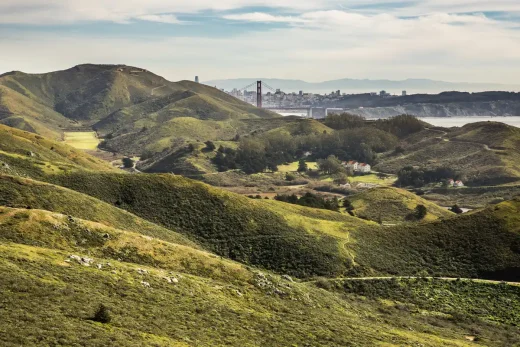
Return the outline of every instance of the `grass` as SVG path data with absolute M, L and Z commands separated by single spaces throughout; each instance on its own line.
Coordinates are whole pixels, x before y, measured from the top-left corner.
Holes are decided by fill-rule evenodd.
M 101 141 L 97 138 L 97 134 L 94 132 L 64 132 L 64 141 L 66 144 L 78 149 L 93 150 L 97 149 L 98 145 Z
M 299 164 L 299 163 L 300 162 L 296 161 L 286 165 L 282 165 L 278 166 L 278 171 L 283 173 L 292 172 L 297 172 Z M 307 162 L 307 167 L 312 170 L 316 170 L 318 167 L 316 162 Z
M 516 199 L 484 210 L 466 214 L 453 218 L 427 223 L 407 224 L 386 228 L 360 228 L 351 232 L 355 241 L 354 246 L 356 261 L 362 267 L 373 269 L 377 273 L 410 276 L 425 274 L 436 276 L 477 278 L 520 281 L 520 225 L 516 215 L 520 210 L 520 201 Z
M 467 185 L 474 186 L 504 185 L 520 181 L 520 153 L 518 149 L 518 144 L 520 140 L 520 133 L 517 128 L 494 122 L 482 122 L 468 125 L 445 134 L 441 131 L 428 130 L 405 139 L 401 145 L 404 149 L 404 154 L 397 154 L 393 152 L 386 153 L 380 157 L 375 169 L 384 172 L 396 173 L 405 166 L 417 166 L 431 169 L 444 166 L 449 167 L 459 172 L 465 177 L 464 181 Z
M 427 214 L 424 221 L 433 221 L 439 218 L 444 218 L 453 217 L 454 214 L 445 209 L 414 194 L 405 190 L 388 187 L 381 187 L 367 190 L 348 198 L 351 202 L 354 208 L 353 212 L 356 216 L 368 219 L 374 221 L 379 221 L 380 217 L 384 223 L 401 223 L 405 222 L 407 216 L 419 205 L 424 205 L 427 209 Z
M 55 175 L 51 180 L 58 184 L 95 197 L 110 204 L 115 205 L 139 216 L 169 229 L 179 231 L 208 249 L 222 256 L 249 264 L 300 277 L 320 275 L 325 276 L 338 276 L 349 270 L 351 264 L 340 248 L 336 239 L 326 234 L 310 234 L 304 229 L 290 225 L 283 216 L 266 209 L 262 202 L 252 201 L 248 198 L 213 188 L 204 184 L 177 176 L 170 175 L 82 174 Z
M 373 184 L 381 186 L 391 186 L 395 183 L 396 179 L 395 175 L 385 179 L 378 178 L 377 174 L 368 174 L 370 175 L 356 176 L 349 177 L 349 182 L 350 180 L 351 184 L 360 183 Z
M 518 344 L 518 310 L 503 310 L 504 304 L 513 309 L 520 304 L 520 288 L 476 283 L 466 285 L 453 282 L 406 281 L 392 282 L 383 280 L 344 283 L 334 281 L 325 291 L 312 283 L 295 283 L 268 273 L 260 275 L 257 270 L 199 253 L 190 254 L 192 259 L 200 259 L 205 268 L 188 268 L 175 260 L 187 255 L 163 247 L 174 247 L 118 230 L 110 229 L 79 220 L 71 224 L 65 216 L 42 211 L 1 209 L 2 230 L 0 248 L 0 287 L 3 313 L 0 329 L 9 333 L 0 335 L 3 346 L 80 345 L 88 341 L 88 346 L 247 346 L 397 346 L 412 344 L 428 347 L 441 346 L 497 346 Z M 139 254 L 161 257 L 156 264 L 143 262 L 143 258 L 129 257 L 117 260 L 99 249 L 120 245 L 133 240 Z M 109 324 L 96 323 L 90 320 L 100 303 L 106 306 L 112 318 Z M 95 263 L 87 267 L 68 260 L 71 253 L 84 256 L 87 251 Z M 466 335 L 474 335 L 479 339 L 472 343 L 466 339 Z M 176 277 L 179 283 L 169 283 L 164 277 Z M 108 240 L 101 236 L 106 232 L 111 233 Z

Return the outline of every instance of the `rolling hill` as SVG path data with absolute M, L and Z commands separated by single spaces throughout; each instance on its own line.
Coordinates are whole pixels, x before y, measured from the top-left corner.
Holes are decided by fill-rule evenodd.
M 130 145 L 120 147 L 118 137 L 132 137 L 147 127 L 147 136 L 165 142 L 178 134 L 166 132 L 159 126 L 171 121 L 170 131 L 177 129 L 176 118 L 192 118 L 217 121 L 256 118 L 272 118 L 278 115 L 268 111 L 258 109 L 253 106 L 238 100 L 216 89 L 187 81 L 171 82 L 144 69 L 123 65 L 99 65 L 88 64 L 76 66 L 70 69 L 42 74 L 27 74 L 16 71 L 0 75 L 0 123 L 13 126 L 55 139 L 61 139 L 63 130 L 73 128 L 94 126 L 103 135 L 110 134 L 114 142 L 107 146 L 137 153 L 136 147 L 129 149 Z M 157 148 L 153 143 L 148 145 L 153 149 Z M 205 127 L 215 128 L 213 124 Z M 196 126 L 193 131 L 197 132 Z
M 94 346 L 282 346 L 289 345 L 336 346 L 411 345 L 433 346 L 513 346 L 519 343 L 520 286 L 512 284 L 463 279 L 456 277 L 520 280 L 520 200 L 516 199 L 478 212 L 436 221 L 387 227 L 342 213 L 299 206 L 272 200 L 254 200 L 172 174 L 124 174 L 80 151 L 34 134 L 0 125 L 0 150 L 2 165 L 0 176 L 0 290 L 2 294 L 0 336 L 1 346 L 83 345 Z M 397 190 L 389 189 L 380 191 L 391 200 L 378 206 L 378 195 L 370 192 L 360 200 L 368 210 L 382 208 L 390 213 L 402 214 L 422 199 Z M 93 316 L 101 305 L 106 306 L 110 321 L 100 321 Z M 285 132 L 300 131 L 301 125 L 290 121 Z M 431 218 L 441 211 L 430 205 Z M 390 204 L 398 205 L 398 212 L 392 212 Z M 428 276 L 452 277 L 434 280 Z M 311 123 L 310 129 L 323 129 Z
M 464 181 L 471 185 L 496 185 L 520 181 L 520 129 L 500 123 L 492 122 L 481 122 L 467 125 L 461 128 L 447 129 L 426 129 L 419 133 L 412 135 L 403 141 L 401 145 L 404 149 L 404 153 L 391 152 L 381 156 L 375 169 L 385 172 L 396 173 L 405 166 L 416 166 L 431 169 L 442 167 L 449 167 L 457 171 L 464 177 Z
M 400 189 L 388 187 L 379 187 L 379 188 L 367 190 L 348 198 L 351 202 L 354 208 L 353 212 L 356 216 L 374 221 L 381 221 L 385 223 L 401 223 L 405 221 L 407 216 L 412 213 L 417 205 L 423 205 L 428 209 L 424 221 L 432 221 L 441 218 L 454 217 L 453 213 L 410 192 Z

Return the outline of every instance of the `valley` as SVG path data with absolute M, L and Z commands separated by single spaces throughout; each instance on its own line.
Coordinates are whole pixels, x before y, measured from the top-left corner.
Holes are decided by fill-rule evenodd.
M 0 204 L 0 289 L 2 293 L 0 336 L 1 346 L 376 346 L 517 346 L 520 340 L 520 129 L 498 122 L 479 122 L 457 127 L 436 127 L 408 114 L 373 121 L 348 113 L 319 120 L 283 116 L 246 104 L 217 89 L 187 81 L 171 82 L 145 69 L 120 65 L 86 65 L 62 71 L 35 75 L 16 72 L 0 75 Z

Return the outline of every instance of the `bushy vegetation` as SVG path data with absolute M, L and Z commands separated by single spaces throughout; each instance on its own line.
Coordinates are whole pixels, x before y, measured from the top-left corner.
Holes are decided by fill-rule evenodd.
M 411 166 L 407 166 L 398 171 L 398 180 L 396 183 L 396 185 L 404 187 L 408 186 L 421 187 L 428 184 L 433 183 L 443 183 L 450 179 L 457 180 L 461 178 L 461 174 L 452 169 L 447 167 L 443 167 L 430 170 L 423 168 L 416 168 Z
M 169 175 L 79 174 L 61 175 L 53 178 L 56 183 L 95 197 L 167 228 L 181 232 L 220 255 L 246 263 L 301 277 L 317 275 L 337 276 L 351 268 L 350 259 L 341 253 L 336 239 L 326 236 L 311 235 L 301 228 L 289 226 L 283 217 L 272 212 L 244 197 L 218 190 L 197 182 L 176 176 Z
M 426 273 L 431 276 L 441 276 L 520 281 L 520 220 L 517 214 L 520 209 L 520 200 L 510 201 L 472 214 L 464 214 L 457 217 L 429 223 L 407 224 L 381 229 L 376 228 L 353 231 L 355 239 L 356 262 L 362 266 L 370 267 L 380 273 L 396 275 L 416 275 Z
M 276 200 L 288 203 L 315 208 L 321 209 L 325 209 L 335 211 L 339 211 L 340 205 L 338 198 L 329 199 L 318 196 L 320 195 L 313 194 L 309 192 L 300 197 L 294 194 L 292 195 L 278 195 L 274 198 Z

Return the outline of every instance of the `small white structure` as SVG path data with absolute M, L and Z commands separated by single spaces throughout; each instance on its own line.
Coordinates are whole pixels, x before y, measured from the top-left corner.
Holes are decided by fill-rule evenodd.
M 371 171 L 371 167 L 370 165 L 365 163 L 362 163 L 358 165 L 358 171 L 364 173 L 370 173 Z
M 458 180 L 454 182 L 453 186 L 456 187 L 464 187 L 464 185 L 462 181 Z
M 360 164 L 356 161 L 348 161 L 350 162 L 345 162 L 344 164 L 348 170 L 349 169 L 350 169 L 354 171 L 358 171 L 359 165 Z

